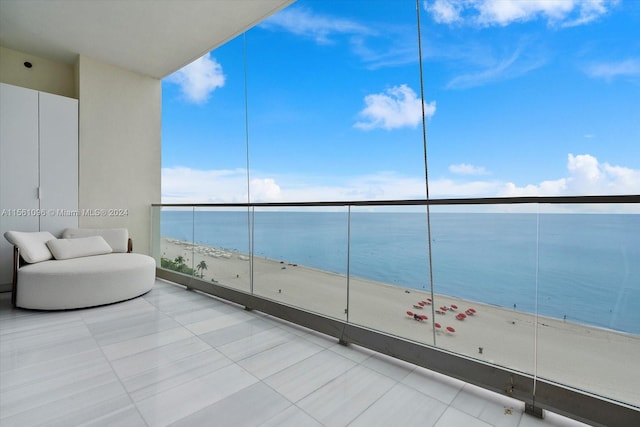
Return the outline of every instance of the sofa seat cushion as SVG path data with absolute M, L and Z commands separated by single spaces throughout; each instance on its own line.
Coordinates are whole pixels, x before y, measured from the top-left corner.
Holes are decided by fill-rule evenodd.
M 52 260 L 24 266 L 18 270 L 18 287 L 16 305 L 23 308 L 50 310 L 80 308 L 107 304 L 132 298 L 143 294 L 151 289 L 155 281 L 155 260 L 147 255 L 128 253 L 113 253 L 109 254 L 62 260 Z

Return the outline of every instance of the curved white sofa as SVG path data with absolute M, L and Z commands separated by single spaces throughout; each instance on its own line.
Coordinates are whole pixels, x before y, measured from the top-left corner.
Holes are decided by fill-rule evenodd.
M 130 253 L 130 240 L 126 229 L 66 229 L 63 234 L 63 239 L 56 239 L 47 232 L 30 233 L 8 232 L 4 235 L 14 246 L 14 281 L 13 298 L 15 307 L 45 310 L 54 310 L 82 308 L 107 304 L 134 298 L 151 290 L 155 281 L 156 260 L 146 255 Z

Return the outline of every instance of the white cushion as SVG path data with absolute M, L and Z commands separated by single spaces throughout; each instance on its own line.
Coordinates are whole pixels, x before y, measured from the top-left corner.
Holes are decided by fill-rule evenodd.
M 105 254 L 113 252 L 111 247 L 102 236 L 89 236 L 89 237 L 70 239 L 54 239 L 47 242 L 48 247 L 54 257 L 58 260 L 60 260 Z
M 16 303 L 18 307 L 45 310 L 69 309 L 87 307 L 111 303 L 136 297 L 150 290 L 154 286 L 156 264 L 153 258 L 143 254 L 112 253 L 103 255 L 63 260 L 55 260 L 22 266 L 18 271 L 18 286 Z
M 53 257 L 45 242 L 56 238 L 49 232 L 30 232 L 8 231 L 4 233 L 4 237 L 12 244 L 18 248 L 23 259 L 28 263 L 36 263 L 49 260 Z
M 66 228 L 62 234 L 62 238 L 70 239 L 93 236 L 102 236 L 115 253 L 126 253 L 128 249 L 128 230 L 125 228 L 107 228 L 103 229 L 97 228 L 98 229 L 82 228 Z

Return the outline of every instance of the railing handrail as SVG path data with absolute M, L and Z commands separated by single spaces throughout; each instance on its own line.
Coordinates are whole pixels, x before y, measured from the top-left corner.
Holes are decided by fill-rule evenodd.
M 262 202 L 240 203 L 152 203 L 151 207 L 284 207 L 335 207 L 358 206 L 403 206 L 468 205 L 480 205 L 531 204 L 535 203 L 542 204 L 635 204 L 640 203 L 640 195 L 588 195 L 584 196 L 528 196 L 506 197 L 466 198 L 415 199 L 395 200 L 371 200 L 349 201 L 324 201 L 302 202 Z

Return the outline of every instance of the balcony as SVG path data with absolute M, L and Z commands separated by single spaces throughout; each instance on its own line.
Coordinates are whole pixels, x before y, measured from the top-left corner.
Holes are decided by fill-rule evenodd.
M 41 312 L 10 308 L 10 294 L 0 294 L 0 425 L 207 425 L 215 420 L 214 425 L 399 425 L 415 422 L 432 426 L 543 425 L 592 425 L 623 426 L 639 417 L 638 380 L 634 357 L 640 350 L 637 328 L 637 238 L 640 226 L 635 210 L 639 196 L 537 200 L 465 200 L 181 206 L 156 205 L 152 209 L 152 246 L 159 266 L 156 287 L 143 297 L 113 305 L 65 312 Z M 470 207 L 493 209 L 469 215 Z
M 154 249 L 160 276 L 329 335 L 342 342 L 356 344 L 525 402 L 528 413 L 540 416 L 545 408 L 597 425 L 624 425 L 625 417 L 638 417 L 640 379 L 632 368 L 634 355 L 640 351 L 637 313 L 639 272 L 631 260 L 640 257 L 635 238 L 640 231 L 636 209 L 637 196 L 535 198 L 368 202 L 289 203 L 241 205 L 159 205 L 154 207 Z
M 38 312 L 11 308 L 9 294 L 0 294 L 1 381 L 0 422 L 2 426 L 48 425 L 191 426 L 213 425 L 220 426 L 407 425 L 415 423 L 430 426 L 578 426 L 582 424 L 548 412 L 544 421 L 524 414 L 524 403 L 355 345 L 343 346 L 333 338 L 256 311 L 245 311 L 243 307 L 196 292 L 190 292 L 175 284 L 158 279 L 155 288 L 143 297 L 117 304 L 89 309 L 64 312 Z

